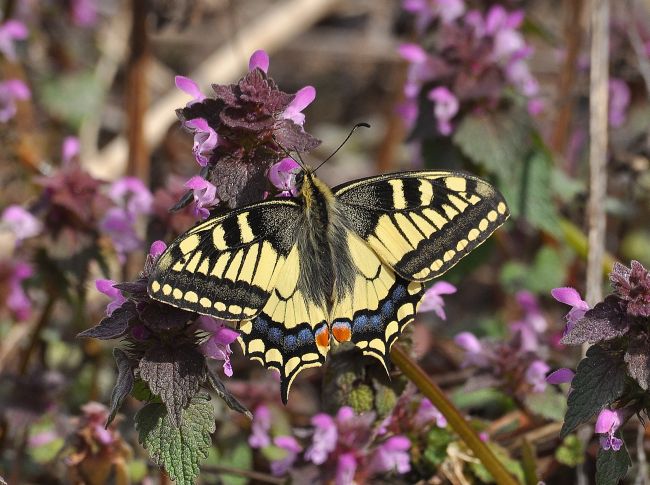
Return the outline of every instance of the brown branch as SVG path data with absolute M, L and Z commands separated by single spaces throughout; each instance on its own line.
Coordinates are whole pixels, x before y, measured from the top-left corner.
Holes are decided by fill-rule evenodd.
M 27 371 L 28 365 L 32 354 L 36 348 L 42 332 L 49 321 L 56 299 L 52 294 L 49 294 L 47 301 L 39 319 L 31 334 L 28 346 L 21 355 L 18 367 L 18 371 L 20 375 L 25 375 Z
M 287 479 L 272 476 L 264 473 L 248 470 L 241 469 L 225 466 L 205 466 L 201 468 L 203 472 L 206 472 L 218 474 L 223 474 L 244 477 L 255 481 L 279 485 L 287 483 Z

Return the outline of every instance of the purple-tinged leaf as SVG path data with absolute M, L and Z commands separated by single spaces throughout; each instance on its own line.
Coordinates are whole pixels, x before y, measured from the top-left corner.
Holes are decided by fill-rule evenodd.
M 616 263 L 610 275 L 610 279 L 615 291 L 623 300 L 627 301 L 627 313 L 633 316 L 647 317 L 650 316 L 650 272 L 644 268 L 642 264 L 637 261 L 633 260 L 630 269 L 619 263 Z
M 118 370 L 118 374 L 116 382 L 111 394 L 111 398 L 110 413 L 107 420 L 106 427 L 111 423 L 119 410 L 124 400 L 132 390 L 134 382 L 134 375 L 130 360 L 127 354 L 119 348 L 114 348 L 113 354 L 116 364 Z
M 83 337 L 94 338 L 102 340 L 114 339 L 123 336 L 128 330 L 129 323 L 137 317 L 134 304 L 128 301 L 119 308 L 115 309 L 111 315 L 101 320 L 99 324 L 78 334 L 77 337 Z
M 586 356 L 579 364 L 571 384 L 573 390 L 569 395 L 567 400 L 568 408 L 560 435 L 563 439 L 579 425 L 585 422 L 621 396 L 625 388 L 626 372 L 622 354 L 604 349 L 600 346 L 594 344 L 587 352 Z
M 208 369 L 208 382 L 217 394 L 226 404 L 232 410 L 246 415 L 249 419 L 253 419 L 252 413 L 232 394 L 228 391 L 223 382 L 212 370 Z
M 617 451 L 599 448 L 596 465 L 596 483 L 599 485 L 617 485 L 621 479 L 625 477 L 629 468 L 632 464 L 628 450 L 623 442 L 623 446 Z
M 567 345 L 578 345 L 589 342 L 589 344 L 612 339 L 626 334 L 629 328 L 629 323 L 624 306 L 618 296 L 610 295 L 604 301 L 597 304 L 594 308 L 587 311 L 581 319 L 577 321 L 569 331 L 561 338 L 561 343 Z
M 647 391 L 650 386 L 650 344 L 647 334 L 638 334 L 630 339 L 624 359 L 627 364 L 629 374 L 637 381 L 641 388 Z
M 195 318 L 196 314 L 170 305 L 149 299 L 148 301 L 140 302 L 137 307 L 139 317 L 148 328 L 155 333 L 159 332 L 178 331 L 182 330 L 186 324 Z
M 204 357 L 196 346 L 188 343 L 180 346 L 166 346 L 162 344 L 149 349 L 140 361 L 139 368 L 141 378 L 146 382 L 153 393 L 159 396 L 167 408 L 171 422 L 177 427 L 181 426 L 182 412 L 189 404 L 191 400 L 196 394 L 200 385 L 207 379 L 207 367 Z
M 276 122 L 274 126 L 274 137 L 278 144 L 286 149 L 301 152 L 311 151 L 320 145 L 321 141 L 304 131 L 301 126 L 288 119 L 284 119 Z

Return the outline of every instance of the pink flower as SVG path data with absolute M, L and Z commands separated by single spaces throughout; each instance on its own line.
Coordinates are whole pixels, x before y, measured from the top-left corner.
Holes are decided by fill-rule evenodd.
M 623 444 L 623 441 L 614 435 L 618 429 L 627 418 L 627 413 L 622 409 L 613 410 L 605 409 L 599 413 L 595 426 L 595 433 L 606 435 L 600 437 L 600 445 L 605 450 L 613 449 L 615 451 L 619 451 Z
M 271 428 L 271 414 L 269 408 L 265 405 L 261 404 L 254 411 L 251 432 L 251 434 L 248 439 L 249 445 L 253 448 L 263 448 L 269 446 L 271 443 L 269 432 Z
M 276 476 L 285 475 L 293 465 L 302 449 L 302 448 L 294 437 L 290 436 L 278 436 L 273 439 L 274 445 L 282 449 L 286 453 L 284 457 L 276 460 L 272 460 L 270 464 L 271 468 L 271 473 Z
M 109 297 L 112 301 L 106 306 L 106 315 L 109 316 L 126 301 L 126 299 L 118 288 L 113 287 L 116 283 L 115 281 L 108 279 L 96 279 L 95 283 L 97 290 Z
M 30 98 L 31 93 L 27 85 L 22 81 L 18 79 L 10 79 L 0 83 L 0 123 L 5 123 L 14 117 L 17 111 L 16 100 L 25 100 Z
M 400 474 L 404 474 L 410 471 L 410 456 L 408 452 L 411 446 L 409 439 L 404 436 L 393 436 L 379 446 L 375 451 L 371 459 L 369 467 L 372 471 L 379 473 L 395 471 Z
M 627 111 L 630 101 L 630 90 L 627 84 L 622 79 L 616 78 L 611 78 L 609 81 L 609 126 L 616 128 L 622 126 L 626 119 Z
M 218 144 L 218 136 L 215 130 L 209 126 L 206 120 L 202 118 L 196 118 L 185 122 L 185 126 L 194 131 L 194 135 L 193 152 L 198 163 L 203 167 L 207 166 L 210 160 L 209 156 Z
M 463 0 L 435 0 L 435 11 L 440 17 L 443 23 L 451 23 L 460 17 L 465 13 L 466 8 Z
M 206 219 L 210 214 L 209 208 L 218 204 L 219 200 L 216 196 L 216 187 L 206 180 L 199 176 L 194 176 L 185 183 L 184 186 L 193 190 L 193 195 L 195 203 L 194 214 L 201 219 Z
M 224 321 L 215 319 L 207 316 L 201 316 L 198 320 L 197 328 L 206 331 L 211 335 L 201 345 L 201 350 L 206 357 L 224 361 L 223 367 L 225 376 L 232 377 L 233 372 L 230 360 L 230 356 L 232 353 L 230 346 L 239 336 L 240 333 L 226 325 Z
M 333 418 L 325 413 L 320 413 L 311 418 L 311 422 L 315 429 L 312 438 L 312 443 L 307 449 L 305 453 L 305 459 L 317 465 L 324 464 L 330 453 L 335 450 L 338 438 L 338 433 L 336 425 Z
M 62 160 L 64 166 L 70 163 L 75 157 L 79 155 L 80 151 L 80 146 L 78 138 L 73 136 L 69 136 L 64 139 L 62 146 Z
M 14 61 L 16 58 L 16 53 L 14 43 L 15 40 L 21 40 L 26 39 L 28 35 L 28 31 L 25 25 L 21 22 L 16 20 L 10 19 L 0 25 L 0 50 L 10 61 Z
M 249 62 L 249 71 L 252 71 L 257 68 L 261 69 L 265 73 L 267 73 L 269 66 L 269 57 L 267 53 L 263 50 L 256 50 L 251 56 Z
M 297 196 L 296 183 L 296 175 L 301 169 L 300 165 L 294 160 L 288 157 L 281 160 L 269 168 L 267 177 L 275 187 L 282 191 L 281 196 Z
M 549 374 L 546 378 L 546 382 L 550 384 L 557 384 L 570 383 L 575 375 L 575 373 L 573 370 L 566 368 L 561 368 L 556 370 Z
M 23 281 L 33 275 L 33 269 L 30 264 L 18 261 L 14 264 L 12 270 L 9 280 L 9 289 L 5 303 L 8 309 L 10 310 L 17 320 L 22 321 L 26 320 L 30 317 L 32 309 L 32 304 L 23 288 Z
M 436 117 L 438 125 L 438 130 L 442 135 L 447 136 L 452 133 L 452 126 L 450 121 L 457 113 L 459 109 L 459 104 L 458 100 L 452 92 L 444 86 L 440 86 L 429 91 L 427 98 L 434 102 L 434 116 Z
M 350 452 L 339 455 L 337 463 L 335 481 L 335 485 L 350 485 L 354 483 L 354 478 L 357 467 L 357 461 L 354 453 Z
M 135 177 L 126 176 L 117 180 L 111 184 L 108 190 L 108 195 L 111 200 L 120 207 L 124 208 L 129 215 L 133 217 L 143 214 L 150 214 L 153 202 L 153 197 L 151 193 L 141 180 Z
M 99 225 L 100 229 L 110 237 L 113 243 L 119 259 L 123 262 L 127 254 L 140 248 L 143 242 L 135 231 L 136 217 L 123 208 L 119 207 L 113 207 L 107 210 Z
M 472 366 L 476 366 L 481 367 L 486 366 L 489 362 L 489 358 L 481 342 L 475 335 L 470 332 L 462 332 L 455 336 L 454 341 L 457 345 L 465 351 L 464 359 L 462 365 L 463 367 Z
M 525 352 L 537 352 L 540 346 L 539 337 L 548 327 L 547 322 L 540 310 L 534 295 L 527 291 L 519 291 L 516 296 L 518 302 L 524 311 L 524 318 L 511 324 L 512 331 L 519 333 L 520 343 L 521 350 Z
M 288 119 L 301 126 L 303 126 L 305 120 L 305 116 L 302 112 L 306 107 L 314 101 L 316 94 L 315 88 L 311 86 L 306 86 L 302 88 L 295 94 L 293 99 L 285 110 L 282 116 L 284 119 Z
M 445 281 L 438 281 L 425 292 L 418 309 L 419 312 L 425 312 L 434 311 L 442 320 L 446 320 L 446 315 L 444 309 L 444 302 L 441 295 L 451 294 L 455 293 L 457 290 L 455 286 Z
M 430 22 L 436 18 L 440 18 L 443 23 L 448 24 L 462 16 L 465 11 L 465 5 L 463 0 L 404 0 L 402 6 L 407 11 L 418 15 L 417 22 L 418 29 L 421 30 L 427 26 Z
M 166 243 L 160 240 L 156 240 L 158 241 L 155 241 L 151 244 L 149 254 L 154 260 L 158 258 L 165 250 L 167 246 Z
M 188 94 L 193 98 L 186 106 L 190 106 L 195 103 L 203 101 L 206 97 L 201 91 L 199 87 L 196 82 L 191 79 L 187 77 L 178 75 L 179 76 L 175 76 L 175 84 L 177 88 Z
M 546 373 L 551 369 L 543 360 L 534 360 L 527 369 L 525 375 L 525 379 L 532 387 L 532 391 L 536 393 L 543 392 L 546 387 Z
M 5 226 L 13 233 L 16 238 L 16 244 L 18 244 L 24 240 L 36 236 L 41 233 L 43 226 L 41 222 L 28 211 L 21 206 L 17 205 L 11 205 L 4 210 L 0 219 Z
M 440 428 L 445 428 L 447 425 L 447 420 L 437 408 L 433 405 L 429 399 L 423 398 L 420 402 L 418 409 L 413 419 L 416 428 L 427 427 L 432 423 L 435 422 L 436 426 Z
M 553 298 L 560 302 L 571 306 L 572 307 L 566 316 L 567 324 L 564 331 L 564 334 L 568 333 L 572 328 L 576 322 L 582 318 L 587 310 L 589 310 L 589 305 L 581 298 L 579 293 L 574 288 L 568 287 L 563 287 L 559 288 L 556 288 L 551 291 Z
M 523 59 L 517 59 L 508 63 L 505 69 L 506 77 L 524 96 L 531 97 L 536 96 L 539 91 L 539 84 L 530 71 L 527 62 Z
M 97 10 L 96 0 L 73 0 L 71 6 L 72 20 L 74 24 L 80 27 L 93 27 L 97 22 L 98 15 Z

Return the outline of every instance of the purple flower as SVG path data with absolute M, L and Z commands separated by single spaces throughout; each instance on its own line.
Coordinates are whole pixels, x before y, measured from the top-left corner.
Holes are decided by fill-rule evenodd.
M 261 69 L 265 73 L 267 73 L 269 66 L 269 57 L 267 53 L 263 50 L 256 50 L 251 56 L 249 62 L 249 71 L 252 71 L 257 68 Z
M 539 350 L 539 335 L 547 330 L 548 324 L 541 311 L 534 295 L 527 291 L 519 291 L 516 296 L 517 301 L 524 311 L 524 318 L 511 324 L 512 330 L 519 333 L 521 344 L 521 350 L 535 352 Z
M 431 423 L 435 422 L 436 426 L 440 428 L 445 428 L 447 425 L 447 420 L 437 408 L 433 405 L 429 399 L 423 398 L 420 402 L 418 409 L 414 417 L 414 424 L 416 428 L 425 427 L 429 426 Z
M 18 79 L 11 79 L 1 82 L 0 83 L 0 123 L 5 123 L 15 116 L 17 109 L 16 100 L 25 100 L 30 98 L 31 93 L 27 85 L 22 81 Z
M 43 228 L 42 223 L 28 211 L 21 206 L 17 205 L 11 205 L 4 210 L 1 217 L 2 223 L 7 226 L 9 230 L 13 233 L 16 238 L 16 244 L 20 244 L 23 240 L 40 234 Z
M 409 439 L 404 436 L 393 436 L 379 446 L 375 451 L 371 459 L 369 467 L 372 471 L 380 473 L 384 472 L 397 471 L 400 475 L 410 471 L 410 457 L 408 451 L 411 446 Z
M 203 167 L 207 166 L 210 160 L 209 156 L 217 145 L 218 143 L 218 136 L 214 129 L 210 127 L 204 118 L 196 118 L 185 122 L 185 126 L 194 131 L 194 136 L 193 151 L 196 161 Z
M 402 5 L 405 11 L 417 14 L 417 26 L 420 31 L 427 26 L 430 22 L 436 18 L 440 18 L 443 23 L 448 24 L 462 16 L 465 11 L 465 5 L 463 0 L 404 0 Z
M 190 95 L 193 99 L 189 102 L 187 104 L 188 107 L 195 103 L 203 101 L 206 97 L 201 91 L 199 87 L 196 82 L 191 79 L 187 77 L 178 75 L 179 76 L 175 76 L 175 84 L 177 88 Z
M 135 232 L 135 216 L 131 215 L 128 211 L 120 207 L 113 207 L 107 210 L 99 225 L 100 229 L 110 237 L 115 247 L 119 259 L 122 263 L 127 253 L 140 249 L 142 241 Z
M 232 353 L 230 346 L 239 336 L 240 333 L 226 325 L 224 321 L 215 319 L 207 316 L 201 316 L 198 320 L 198 328 L 209 333 L 209 337 L 201 345 L 201 350 L 206 357 L 218 360 L 224 360 L 223 366 L 225 375 L 232 378 L 233 372 L 230 360 L 230 356 Z
M 420 45 L 413 43 L 406 43 L 399 46 L 398 51 L 401 56 L 409 62 L 409 66 L 407 75 L 407 79 L 404 88 L 404 92 L 407 99 L 415 100 L 419 93 L 422 84 L 434 77 L 436 73 L 434 68 L 432 59 L 429 55 Z
M 350 452 L 339 455 L 337 463 L 335 481 L 335 485 L 349 485 L 354 483 L 354 478 L 357 467 L 357 461 L 354 453 Z
M 301 169 L 300 165 L 294 160 L 288 157 L 281 160 L 269 168 L 267 176 L 272 184 L 277 188 L 282 191 L 279 195 L 284 196 L 297 196 L 296 183 L 296 175 Z
M 575 373 L 573 370 L 566 368 L 561 368 L 556 370 L 549 374 L 546 378 L 546 382 L 550 384 L 557 384 L 570 383 L 575 375 Z
M 9 290 L 5 302 L 7 307 L 19 321 L 27 320 L 31 314 L 32 304 L 23 288 L 23 281 L 33 275 L 33 269 L 30 264 L 22 262 L 16 262 L 13 266 L 9 281 Z
M 109 297 L 112 301 L 107 305 L 106 310 L 106 315 L 109 316 L 118 308 L 122 306 L 122 305 L 126 300 L 122 293 L 119 289 L 114 287 L 116 283 L 115 281 L 108 279 L 96 279 L 95 283 L 97 290 Z
M 516 59 L 516 60 L 509 62 L 505 69 L 506 77 L 522 94 L 528 97 L 532 97 L 538 94 L 539 90 L 539 84 L 530 71 L 527 62 L 523 59 Z
M 425 312 L 434 311 L 442 320 L 446 320 L 446 315 L 444 309 L 444 302 L 441 295 L 451 294 L 455 293 L 457 290 L 455 286 L 445 281 L 439 281 L 427 290 L 424 295 L 418 308 L 418 312 Z
M 565 335 L 573 328 L 574 324 L 584 316 L 585 312 L 589 309 L 589 305 L 583 300 L 578 292 L 574 288 L 568 287 L 562 287 L 560 288 L 556 288 L 551 291 L 553 298 L 560 302 L 571 306 L 572 307 L 566 316 L 567 324 L 564 330 Z
M 302 450 L 302 448 L 294 437 L 290 436 L 278 436 L 273 439 L 273 444 L 286 452 L 285 457 L 277 460 L 272 460 L 270 464 L 271 468 L 271 473 L 276 476 L 285 475 L 296 461 L 298 455 Z
M 64 139 L 62 146 L 62 160 L 64 166 L 70 163 L 75 157 L 79 155 L 80 151 L 80 146 L 79 139 L 73 136 L 69 136 Z
M 614 435 L 626 418 L 626 412 L 622 409 L 613 410 L 605 409 L 599 413 L 595 426 L 595 433 L 606 435 L 600 437 L 600 445 L 605 450 L 613 449 L 615 451 L 619 451 L 623 444 L 623 441 L 615 436 Z
M 525 373 L 525 379 L 532 387 L 532 391 L 536 393 L 543 392 L 546 387 L 546 374 L 551 368 L 543 361 L 538 359 L 532 362 L 527 369 Z
M 485 23 L 486 34 L 495 35 L 501 30 L 508 29 L 506 30 L 516 29 L 520 27 L 523 21 L 524 15 L 523 11 L 519 10 L 509 13 L 500 5 L 495 5 L 490 8 L 486 16 Z
M 434 116 L 436 117 L 438 125 L 438 129 L 441 134 L 447 136 L 451 134 L 452 128 L 450 121 L 457 113 L 459 109 L 459 104 L 458 100 L 452 92 L 448 88 L 441 86 L 430 90 L 427 96 L 427 98 L 434 102 Z
M 112 183 L 108 190 L 108 194 L 112 201 L 116 203 L 120 207 L 124 208 L 129 215 L 134 217 L 141 214 L 150 214 L 153 202 L 153 197 L 151 193 L 141 180 L 135 177 L 130 177 L 126 176 Z
M 51 430 L 47 430 L 45 431 L 39 432 L 30 436 L 28 441 L 29 447 L 37 447 L 44 446 L 50 443 L 59 438 L 59 435 L 55 431 Z
M 462 365 L 463 367 L 472 366 L 476 366 L 481 367 L 486 366 L 489 362 L 488 356 L 481 342 L 475 335 L 470 332 L 462 332 L 454 337 L 454 342 L 465 351 L 464 359 Z
M 627 109 L 630 102 L 630 90 L 627 84 L 622 79 L 616 78 L 611 78 L 609 81 L 609 125 L 615 128 L 620 127 L 625 122 L 627 114 Z
M 311 424 L 315 427 L 311 445 L 307 449 L 305 453 L 305 459 L 317 465 L 324 464 L 330 453 L 335 450 L 338 437 L 338 431 L 334 419 L 330 416 L 324 413 L 320 413 L 311 418 Z
M 302 112 L 306 107 L 314 101 L 317 92 L 313 86 L 306 86 L 302 88 L 295 94 L 293 99 L 282 114 L 282 118 L 291 120 L 298 125 L 303 126 L 305 120 L 305 116 Z
M 165 242 L 160 240 L 156 240 L 158 241 L 155 241 L 151 244 L 149 252 L 149 256 L 150 256 L 155 260 L 164 252 L 167 246 Z
M 80 27 L 93 27 L 97 22 L 97 17 L 98 19 L 96 0 L 73 0 L 71 6 L 72 20 L 74 24 Z
M 201 219 L 206 219 L 210 214 L 209 208 L 218 204 L 219 200 L 216 196 L 216 187 L 211 183 L 199 176 L 194 176 L 185 183 L 185 187 L 192 189 L 195 203 L 194 214 Z
M 263 448 L 269 446 L 271 443 L 269 432 L 271 428 L 271 414 L 269 408 L 265 405 L 261 404 L 256 408 L 253 414 L 253 419 L 252 423 L 251 434 L 248 439 L 249 445 L 253 448 Z
M 15 40 L 22 40 L 28 37 L 28 31 L 26 27 L 22 22 L 15 20 L 8 20 L 1 25 L 0 26 L 0 50 L 9 60 L 14 61 L 16 58 L 16 53 L 14 43 Z

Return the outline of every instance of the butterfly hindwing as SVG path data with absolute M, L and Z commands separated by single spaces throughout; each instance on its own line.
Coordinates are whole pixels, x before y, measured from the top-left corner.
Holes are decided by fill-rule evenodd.
M 240 326 L 240 341 L 244 354 L 258 361 L 268 368 L 274 368 L 279 371 L 281 379 L 281 397 L 286 405 L 290 387 L 296 375 L 304 368 L 321 366 L 329 349 L 329 334 L 326 316 L 323 308 L 307 300 L 299 285 L 300 267 L 298 250 L 295 246 L 287 258 L 282 274 L 261 313 L 254 319 L 242 322 Z
M 250 319 L 263 309 L 295 243 L 295 235 L 302 210 L 299 204 L 289 199 L 267 201 L 230 212 L 224 216 L 214 217 L 196 226 L 176 239 L 159 258 L 156 267 L 149 279 L 149 293 L 153 298 L 184 309 L 229 320 Z
M 427 281 L 441 275 L 482 242 L 508 218 L 507 207 L 501 195 L 489 184 L 473 176 L 451 172 L 421 171 L 417 172 L 404 172 L 358 180 L 335 187 L 333 191 L 341 210 L 352 228 L 371 246 L 374 251 L 400 275 L 408 280 Z
M 347 239 L 348 249 L 356 271 L 352 290 L 336 296 L 330 318 L 332 336 L 340 342 L 350 340 L 366 355 L 377 358 L 387 370 L 390 349 L 408 323 L 413 320 L 417 307 L 422 295 L 423 283 L 409 281 L 396 274 L 387 264 L 382 261 L 366 242 L 353 232 L 349 232 Z

